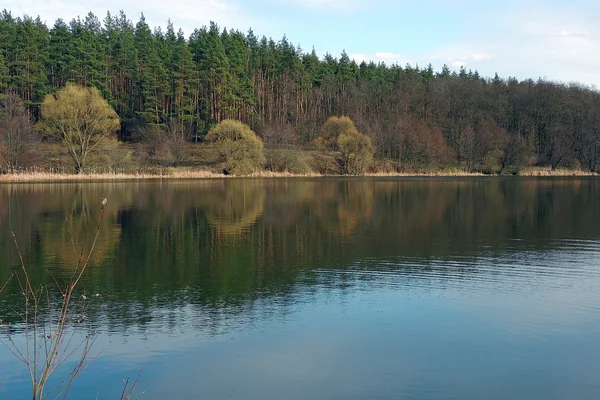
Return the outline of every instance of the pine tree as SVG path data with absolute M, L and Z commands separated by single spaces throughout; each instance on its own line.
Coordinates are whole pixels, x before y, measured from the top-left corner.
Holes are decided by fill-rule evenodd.
M 207 115 L 203 119 L 208 123 L 206 128 L 217 123 L 226 118 L 225 99 L 230 87 L 230 68 L 229 63 L 221 38 L 218 27 L 215 23 L 211 23 L 210 27 L 199 41 L 200 48 L 198 49 L 200 54 L 198 61 L 201 81 L 204 87 L 204 94 L 207 101 L 206 106 Z
M 62 19 L 58 19 L 50 31 L 49 48 L 49 54 L 48 77 L 53 88 L 59 88 L 63 86 L 70 80 L 74 79 L 75 73 L 75 60 L 74 53 L 75 49 L 74 38 L 67 25 Z
M 48 47 L 49 39 L 48 30 L 45 24 L 38 18 L 34 20 L 26 16 L 22 20 L 17 18 L 17 27 L 16 31 L 17 43 L 13 57 L 10 85 L 23 100 L 27 107 L 30 115 L 37 116 L 38 112 L 38 107 L 44 96 L 49 91 L 46 70 L 46 66 L 48 58 Z
M 104 23 L 107 40 L 107 65 L 109 73 L 109 88 L 112 99 L 111 104 L 119 115 L 123 124 L 125 129 L 121 131 L 121 138 L 125 138 L 130 130 L 129 128 L 135 122 L 136 102 L 136 90 L 137 74 L 139 67 L 138 52 L 136 47 L 133 23 L 129 20 L 122 11 L 114 18 L 108 13 Z
M 140 20 L 137 24 L 135 31 L 135 41 L 139 56 L 139 65 L 137 74 L 138 78 L 138 115 L 142 118 L 143 122 L 156 125 L 163 124 L 165 120 L 163 104 L 164 97 L 166 90 L 166 72 L 158 53 L 160 36 L 160 32 L 152 33 L 145 20 L 143 14 Z
M 6 61 L 1 51 L 0 52 L 0 92 L 4 92 L 8 87 L 9 76 L 8 73 L 8 69 Z
M 75 81 L 84 86 L 95 87 L 106 97 L 110 95 L 108 88 L 108 78 L 106 75 L 106 50 L 103 38 L 102 27 L 98 19 L 91 11 L 86 17 L 84 21 L 79 20 L 72 20 L 70 28 L 75 40 Z
M 198 75 L 195 70 L 193 56 L 181 30 L 179 30 L 173 52 L 174 90 L 173 115 L 176 119 L 181 131 L 191 133 L 194 126 L 197 121 L 194 114 L 195 106 L 193 99 L 193 93 L 198 84 Z

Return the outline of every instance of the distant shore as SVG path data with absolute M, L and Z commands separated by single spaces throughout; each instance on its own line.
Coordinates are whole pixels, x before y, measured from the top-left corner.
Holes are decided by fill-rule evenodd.
M 299 174 L 264 171 L 260 171 L 253 174 L 240 176 L 226 175 L 207 170 L 197 169 L 180 169 L 175 168 L 153 173 L 106 172 L 97 172 L 76 174 L 48 172 L 21 172 L 0 175 L 0 183 L 34 182 L 65 182 L 139 180 L 186 180 L 232 178 L 246 177 L 253 178 L 290 178 L 313 177 L 348 177 L 348 175 L 325 175 L 316 173 L 304 174 Z M 365 177 L 491 177 L 509 176 L 466 172 L 458 170 L 441 170 L 433 172 L 409 172 L 387 173 L 368 173 L 360 176 Z M 536 167 L 531 167 L 522 170 L 516 175 L 523 177 L 567 177 L 600 176 L 598 173 L 571 169 L 558 169 L 553 171 L 548 168 Z

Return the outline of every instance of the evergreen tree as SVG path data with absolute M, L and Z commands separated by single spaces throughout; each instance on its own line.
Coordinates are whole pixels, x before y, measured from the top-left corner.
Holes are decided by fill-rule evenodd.
M 75 47 L 74 37 L 69 30 L 68 26 L 62 19 L 58 19 L 50 31 L 49 48 L 49 59 L 48 72 L 50 83 L 53 88 L 59 88 L 63 86 L 70 80 L 74 79 L 76 70 L 74 53 Z
M 163 124 L 165 121 L 163 102 L 167 87 L 166 72 L 158 53 L 160 36 L 160 32 L 152 33 L 142 14 L 140 21 L 137 23 L 135 31 L 135 41 L 139 56 L 138 77 L 138 102 L 137 113 L 141 117 L 143 122 L 156 125 Z
M 48 58 L 48 45 L 49 39 L 48 30 L 45 24 L 41 21 L 39 17 L 34 20 L 26 16 L 21 20 L 17 19 L 17 27 L 16 34 L 18 38 L 12 65 L 14 66 L 11 76 L 11 87 L 15 88 L 17 93 L 24 101 L 31 115 L 37 115 L 39 105 L 48 89 L 46 66 Z
M 70 28 L 74 37 L 75 71 L 75 81 L 81 85 L 97 88 L 106 97 L 110 94 L 108 90 L 108 78 L 106 75 L 106 51 L 103 38 L 102 27 L 98 19 L 94 14 L 90 12 L 83 21 L 79 19 L 71 21 Z

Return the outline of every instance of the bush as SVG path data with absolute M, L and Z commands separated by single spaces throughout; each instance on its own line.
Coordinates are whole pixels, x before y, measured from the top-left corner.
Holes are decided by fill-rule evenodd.
M 209 142 L 213 142 L 220 155 L 225 160 L 224 172 L 228 174 L 247 174 L 255 172 L 263 167 L 265 163 L 263 144 L 259 137 L 253 132 L 249 126 L 239 121 L 231 120 L 224 120 L 209 131 L 205 139 Z
M 286 172 L 294 174 L 299 174 L 303 175 L 310 174 L 312 171 L 306 161 L 298 151 L 290 150 L 270 150 L 266 152 L 266 163 L 265 168 L 270 171 L 275 172 Z
M 325 147 L 328 150 L 337 151 L 337 140 L 340 135 L 351 130 L 356 130 L 354 123 L 349 117 L 345 116 L 338 117 L 336 116 L 330 116 L 323 126 L 321 137 L 316 140 L 317 145 Z
M 90 164 L 95 165 L 105 171 L 114 172 L 121 171 L 121 172 L 133 170 L 134 169 L 133 150 L 115 139 L 109 139 L 100 145 L 100 149 L 102 156 L 97 162 L 94 162 L 94 158 L 90 158 Z
M 355 175 L 364 173 L 368 167 L 372 165 L 373 161 L 374 148 L 370 137 L 360 133 L 355 129 L 350 129 L 339 136 L 337 140 L 337 146 L 341 156 L 342 169 L 346 173 Z
M 309 159 L 308 163 L 310 168 L 318 173 L 322 175 L 339 175 L 343 173 L 340 168 L 339 164 L 334 156 L 318 152 L 312 152 Z
M 339 156 L 337 160 L 342 173 L 349 174 L 362 174 L 373 162 L 374 148 L 370 138 L 357 130 L 353 122 L 349 117 L 345 116 L 338 117 L 332 116 L 324 123 L 321 136 L 314 141 L 318 148 L 339 152 Z M 327 165 L 319 161 L 317 170 L 329 169 Z

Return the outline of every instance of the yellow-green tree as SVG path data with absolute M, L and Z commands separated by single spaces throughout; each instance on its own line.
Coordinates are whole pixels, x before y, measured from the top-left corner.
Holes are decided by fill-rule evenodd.
M 256 171 L 264 166 L 265 160 L 263 144 L 261 140 L 249 126 L 239 121 L 231 120 L 224 120 L 211 129 L 206 136 L 206 141 L 214 143 L 218 152 L 225 160 L 224 172 L 232 174 L 248 174 Z
M 322 130 L 323 136 L 319 137 L 319 142 L 323 144 L 327 149 L 339 152 L 339 162 L 344 173 L 356 175 L 364 173 L 367 168 L 373 163 L 374 147 L 370 137 L 359 132 L 350 118 L 346 116 L 331 116 L 325 123 Z
M 344 172 L 354 175 L 358 175 L 364 173 L 367 168 L 372 164 L 373 160 L 374 148 L 370 137 L 360 133 L 355 129 L 350 129 L 338 136 L 337 141 L 337 146 L 340 153 L 342 165 Z
M 326 148 L 333 151 L 337 150 L 337 140 L 340 135 L 351 130 L 356 130 L 355 125 L 351 118 L 344 116 L 336 117 L 338 116 L 332 116 L 327 119 L 322 128 L 322 136 L 317 140 Z
M 77 173 L 82 172 L 86 165 L 86 158 L 104 138 L 116 132 L 120 127 L 120 119 L 114 110 L 102 96 L 97 89 L 68 83 L 64 88 L 60 89 L 53 95 L 46 96 L 41 106 L 44 126 L 49 134 L 63 141 L 73 161 Z

